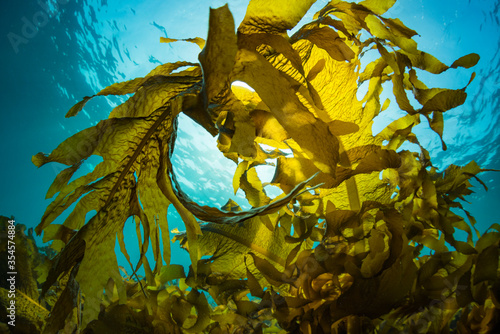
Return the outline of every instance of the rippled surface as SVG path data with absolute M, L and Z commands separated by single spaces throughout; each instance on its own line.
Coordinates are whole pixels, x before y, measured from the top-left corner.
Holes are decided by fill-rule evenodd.
M 43 1 L 12 2 L 9 9 L 2 12 L 2 111 L 2 168 L 3 176 L 0 215 L 15 216 L 17 221 L 31 227 L 37 224 L 48 202 L 43 199 L 52 179 L 62 168 L 48 167 L 38 170 L 30 162 L 31 156 L 41 151 L 49 152 L 70 135 L 103 119 L 120 100 L 102 97 L 88 104 L 78 118 L 64 119 L 65 113 L 74 103 L 112 83 L 144 75 L 160 63 L 181 60 L 196 61 L 199 47 L 189 43 L 159 44 L 159 37 L 184 38 L 206 36 L 209 2 L 189 1 Z M 443 168 L 452 163 L 462 164 L 474 159 L 484 168 L 500 168 L 499 138 L 500 74 L 500 25 L 498 21 L 499 1 L 442 1 L 438 2 L 401 0 L 386 15 L 400 19 L 421 35 L 415 38 L 421 49 L 434 55 L 447 64 L 470 52 L 480 53 L 481 61 L 472 70 L 448 71 L 436 85 L 457 89 L 466 85 L 473 70 L 478 75 L 467 89 L 469 96 L 466 104 L 446 113 L 444 140 L 448 146 L 448 151 L 442 151 L 438 136 L 427 130 L 428 125 L 423 122 L 417 132 L 426 138 L 420 141 L 431 151 L 436 166 Z M 216 147 L 215 139 L 185 117 L 181 117 L 179 138 L 173 160 L 174 167 L 185 191 L 201 204 L 222 206 L 230 196 L 243 206 L 246 200 L 240 194 L 234 197 L 231 182 L 236 165 L 223 157 Z M 471 197 L 472 204 L 465 207 L 476 216 L 481 231 L 494 222 L 500 222 L 500 214 L 495 209 L 500 201 L 500 175 L 488 171 L 480 176 L 490 189 L 487 193 L 477 183 L 476 194 Z M 247 1 L 229 1 L 236 23 L 243 18 Z M 397 110 L 380 115 L 378 122 L 384 124 L 396 118 Z M 265 181 L 270 181 L 273 171 L 269 166 L 261 174 Z M 99 161 L 90 160 L 85 171 L 89 171 Z M 38 30 L 30 29 L 29 22 L 39 23 Z M 170 228 L 184 228 L 171 219 Z M 222 5 L 223 1 L 210 1 L 213 8 Z M 319 1 L 313 9 L 322 7 L 325 1 Z

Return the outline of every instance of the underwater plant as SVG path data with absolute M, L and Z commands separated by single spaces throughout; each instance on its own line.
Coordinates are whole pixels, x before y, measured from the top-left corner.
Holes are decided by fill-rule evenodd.
M 125 102 L 113 109 L 107 119 L 66 139 L 48 155 L 40 152 L 31 159 L 38 167 L 54 161 L 67 165 L 50 186 L 46 198 L 54 198 L 35 230 L 57 251 L 40 292 L 53 300 L 42 307 L 44 324 L 35 326 L 42 333 L 72 332 L 99 333 L 126 331 L 137 333 L 240 333 L 249 332 L 358 333 L 365 332 L 392 333 L 485 332 L 492 331 L 499 317 L 499 255 L 500 225 L 495 224 L 482 236 L 474 226 L 475 220 L 458 202 L 471 193 L 471 180 L 484 171 L 475 162 L 438 171 L 412 129 L 423 120 L 442 138 L 444 112 L 465 103 L 467 82 L 462 89 L 430 88 L 418 76 L 423 72 L 438 74 L 448 70 L 473 67 L 479 60 L 477 53 L 463 56 L 448 66 L 416 47 L 415 32 L 400 21 L 382 16 L 396 1 L 367 0 L 356 3 L 333 0 L 315 14 L 314 19 L 288 35 L 311 7 L 313 0 L 273 1 L 252 0 L 237 31 L 228 5 L 210 11 L 208 38 L 187 40 L 200 45 L 199 63 L 179 62 L 160 65 L 144 77 L 112 85 L 74 105 L 65 117 L 73 117 L 95 96 L 134 94 Z M 175 145 L 178 114 L 184 113 L 218 139 L 218 148 L 237 165 L 233 180 L 234 191 L 242 189 L 252 209 L 243 210 L 231 200 L 222 208 L 198 205 L 184 193 L 173 171 L 171 158 Z M 181 216 L 187 231 L 172 238 L 189 252 L 191 263 L 187 276 L 180 265 L 169 264 L 171 239 L 166 213 L 171 204 Z M 388 108 L 389 100 L 381 102 L 382 89 L 392 86 L 393 99 L 404 114 L 375 135 L 371 130 L 374 118 Z M 284 191 L 279 197 L 269 198 L 255 168 L 270 159 L 278 159 L 272 184 Z M 132 263 L 125 247 L 123 229 L 129 216 L 135 219 L 141 256 L 138 263 Z M 104 158 L 91 172 L 70 182 L 73 175 L 91 154 Z M 116 238 L 133 271 L 120 273 L 114 251 Z M 75 207 L 62 224 L 53 224 L 55 219 L 76 202 Z M 467 232 L 466 241 L 456 240 L 455 229 Z M 362 57 L 376 54 L 375 60 L 362 67 Z M 246 82 L 253 90 L 231 85 L 234 81 Z M 151 265 L 145 254 L 150 246 L 155 260 Z M 357 96 L 363 83 L 368 87 L 361 101 Z M 143 279 L 135 274 L 141 266 L 146 271 Z M 93 210 L 97 213 L 86 222 L 86 214 Z M 461 208 L 467 220 L 452 210 Z M 415 151 L 406 149 L 411 142 Z

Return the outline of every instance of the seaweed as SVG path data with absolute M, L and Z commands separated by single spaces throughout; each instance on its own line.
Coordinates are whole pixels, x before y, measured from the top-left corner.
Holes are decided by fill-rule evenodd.
M 202 47 L 198 64 L 183 62 L 161 64 L 145 77 L 111 85 L 94 96 L 134 94 L 111 112 L 109 118 L 64 140 L 50 155 L 39 153 L 31 160 L 38 167 L 54 161 L 68 166 L 52 183 L 46 197 L 53 199 L 35 230 L 58 251 L 41 289 L 41 295 L 56 295 L 51 310 L 37 330 L 44 333 L 68 332 L 99 333 L 122 331 L 138 333 L 184 333 L 301 332 L 305 333 L 418 332 L 489 332 L 495 327 L 499 316 L 499 255 L 500 225 L 494 224 L 483 236 L 476 230 L 474 218 L 459 203 L 472 193 L 470 181 L 483 171 L 475 162 L 438 171 L 432 164 L 429 154 L 412 131 L 424 118 L 443 143 L 443 113 L 464 103 L 467 89 L 475 74 L 461 89 L 431 88 L 417 77 L 422 71 L 438 74 L 448 70 L 473 67 L 479 60 L 478 54 L 465 55 L 448 66 L 418 48 L 412 37 L 418 34 L 398 20 L 382 17 L 395 1 L 330 2 L 291 36 L 287 32 L 296 26 L 315 1 L 252 1 L 235 34 L 235 23 L 227 5 L 210 11 L 208 39 L 186 39 Z M 234 190 L 242 189 L 253 209 L 243 210 L 230 200 L 222 209 L 193 203 L 177 181 L 171 164 L 180 112 L 184 113 L 218 139 L 218 148 L 237 165 L 233 181 Z M 190 252 L 191 266 L 187 276 L 179 265 L 170 264 L 170 237 L 166 213 L 170 204 L 179 212 L 187 231 L 172 237 Z M 372 133 L 373 119 L 387 108 L 389 101 L 380 102 L 382 90 L 390 85 L 397 107 L 405 113 L 377 134 Z M 123 230 L 127 218 L 134 217 L 139 238 L 140 261 L 132 264 L 125 248 Z M 255 168 L 277 158 L 276 172 L 271 183 L 285 192 L 273 200 L 268 196 Z M 88 174 L 69 182 L 84 160 L 95 154 L 104 159 Z M 114 251 L 116 236 L 133 272 L 120 271 Z M 67 117 L 74 117 L 92 97 L 86 97 L 69 110 Z M 55 219 L 76 202 L 75 207 L 63 224 L 53 224 Z M 356 98 L 362 82 L 369 86 L 363 99 Z M 369 53 L 379 56 L 363 67 L 361 61 Z M 465 242 L 454 237 L 457 228 L 468 234 Z M 233 81 L 243 81 L 255 91 L 232 85 Z M 150 246 L 154 255 L 152 267 L 145 254 Z M 414 143 L 416 151 L 405 150 L 404 143 Z M 142 266 L 146 276 L 140 279 L 135 272 Z M 94 209 L 97 213 L 86 223 L 86 214 Z M 283 149 L 292 149 L 293 155 L 285 155 Z M 461 208 L 465 217 L 455 213 Z

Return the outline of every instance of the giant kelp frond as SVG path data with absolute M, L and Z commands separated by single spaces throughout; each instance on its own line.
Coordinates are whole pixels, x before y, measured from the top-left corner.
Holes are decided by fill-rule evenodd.
M 108 88 L 108 93 L 127 93 L 134 89 L 138 89 L 137 93 L 123 105 L 116 108 L 109 119 L 75 135 L 64 142 L 48 156 L 39 154 L 33 158 L 35 164 L 40 165 L 54 161 L 78 166 L 82 160 L 93 154 L 102 156 L 103 160 L 92 172 L 69 183 L 58 185 L 59 194 L 48 208 L 37 230 L 38 234 L 68 207 L 78 200 L 76 207 L 62 225 L 77 232 L 59 255 L 46 283 L 45 290 L 56 280 L 59 275 L 81 261 L 80 272 L 77 279 L 84 293 L 88 295 L 86 304 L 89 316 L 86 321 L 94 317 L 99 309 L 100 296 L 90 292 L 96 291 L 106 283 L 110 277 L 120 286 L 121 280 L 113 251 L 116 235 L 121 233 L 126 219 L 131 216 L 139 217 L 146 233 L 141 252 L 145 254 L 151 236 L 157 271 L 162 264 L 159 241 L 160 228 L 163 236 L 164 260 L 168 264 L 170 260 L 170 245 L 166 213 L 171 202 L 183 216 L 194 237 L 199 230 L 196 222 L 173 195 L 168 177 L 157 180 L 157 174 L 166 173 L 166 163 L 175 117 L 185 105 L 196 82 L 199 72 L 187 69 L 174 77 L 187 77 L 191 79 L 178 81 L 163 74 L 164 80 L 153 80 L 147 87 L 138 84 L 148 80 L 137 80 L 117 86 L 113 89 Z M 98 213 L 85 225 L 85 214 L 94 209 Z M 96 266 L 94 261 L 98 257 L 103 265 Z
M 47 209 L 36 231 L 64 246 L 56 258 L 42 290 L 47 291 L 53 283 L 66 276 L 67 284 L 55 307 L 65 314 L 49 321 L 51 333 L 62 327 L 72 311 L 79 286 L 84 297 L 83 325 L 97 333 L 114 329 L 131 330 L 143 327 L 162 333 L 260 331 L 266 326 L 310 333 L 353 332 L 364 330 L 397 331 L 412 325 L 415 332 L 446 332 L 452 322 L 461 330 L 490 329 L 498 315 L 498 232 L 490 232 L 480 237 L 468 212 L 464 210 L 469 222 L 453 211 L 471 191 L 471 179 L 484 170 L 472 162 L 463 167 L 451 166 L 441 173 L 433 167 L 428 153 L 411 130 L 425 118 L 438 137 L 443 138 L 444 112 L 465 103 L 468 81 L 462 89 L 431 88 L 417 76 L 423 71 L 438 74 L 450 69 L 473 67 L 480 58 L 477 54 L 464 55 L 448 66 L 416 47 L 415 32 L 399 20 L 382 17 L 395 1 L 330 2 L 291 36 L 287 34 L 303 17 L 315 1 L 251 1 L 237 32 L 229 6 L 210 10 L 208 39 L 186 39 L 203 47 L 198 65 L 185 62 L 161 65 L 145 77 L 109 86 L 95 95 L 134 95 L 112 111 L 108 119 L 65 140 L 49 155 L 39 153 L 32 158 L 37 167 L 53 161 L 69 165 L 55 179 L 46 196 L 57 196 Z M 237 165 L 232 187 L 243 190 L 252 209 L 243 211 L 231 201 L 221 209 L 197 204 L 184 193 L 173 172 L 171 158 L 177 133 L 177 117 L 182 111 L 218 138 L 218 148 Z M 129 263 L 134 273 L 143 264 L 147 279 L 136 281 L 120 275 L 114 253 L 115 237 L 128 260 L 122 228 L 129 217 L 134 217 L 142 256 L 138 264 Z M 188 275 L 170 264 L 170 239 L 166 216 L 171 203 L 185 222 L 186 232 L 174 238 L 190 253 L 191 269 Z M 392 86 L 393 99 L 404 114 L 375 135 L 371 130 L 374 118 L 389 107 L 389 100 L 381 104 L 380 95 L 386 86 Z M 255 169 L 274 157 L 278 162 L 272 184 L 284 190 L 279 198 L 270 199 Z M 89 174 L 68 182 L 89 156 L 100 155 L 104 160 Z M 61 226 L 51 223 L 75 202 L 76 206 Z M 76 115 L 91 97 L 86 97 L 68 112 L 67 117 Z M 403 143 L 415 143 L 419 153 L 400 149 Z M 218 306 L 212 309 L 201 290 L 208 291 Z M 150 243 L 154 254 L 154 269 L 145 255 Z M 467 233 L 465 242 L 454 238 L 456 228 Z M 361 59 L 375 53 L 379 56 L 363 67 Z M 253 88 L 254 92 L 231 84 L 241 80 Z M 366 95 L 358 101 L 359 86 L 366 82 Z M 431 305 L 434 299 L 443 305 L 436 313 Z M 94 209 L 97 213 L 86 223 L 86 214 Z M 433 251 L 432 255 L 419 255 L 424 247 Z M 473 229 L 480 240 L 474 245 Z M 178 287 L 167 282 L 178 278 Z

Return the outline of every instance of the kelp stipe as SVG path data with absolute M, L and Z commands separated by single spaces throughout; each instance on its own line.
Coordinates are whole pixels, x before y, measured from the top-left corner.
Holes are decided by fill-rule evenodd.
M 211 10 L 207 43 L 198 38 L 189 40 L 203 47 L 198 64 L 182 62 L 160 65 L 145 77 L 111 85 L 95 95 L 135 94 L 97 125 L 69 137 L 49 155 L 39 153 L 32 158 L 37 167 L 55 161 L 70 166 L 56 177 L 46 197 L 55 197 L 35 231 L 60 249 L 41 292 L 52 290 L 55 282 L 64 287 L 46 321 L 45 333 L 75 327 L 86 332 L 105 333 L 112 330 L 166 333 L 197 332 L 282 331 L 313 333 L 380 331 L 443 332 L 452 327 L 462 332 L 492 329 L 498 316 L 498 248 L 500 225 L 480 237 L 468 212 L 470 224 L 450 210 L 462 206 L 458 200 L 471 193 L 469 180 L 483 170 L 474 163 L 437 172 L 412 129 L 424 116 L 432 130 L 443 137 L 443 113 L 465 102 L 467 84 L 461 89 L 430 88 L 417 77 L 420 70 L 438 74 L 446 70 L 474 66 L 480 58 L 475 54 L 466 55 L 448 66 L 417 48 L 413 31 L 399 20 L 382 17 L 395 1 L 330 2 L 292 36 L 287 36 L 315 1 L 251 1 L 236 34 L 234 20 L 227 6 Z M 218 138 L 218 148 L 238 165 L 233 181 L 234 190 L 242 189 L 253 209 L 243 212 L 231 201 L 222 209 L 199 205 L 190 200 L 177 182 L 170 161 L 176 136 L 176 117 L 182 111 Z M 142 256 L 130 275 L 120 274 L 114 252 L 115 234 L 127 259 L 122 228 L 128 217 L 134 217 L 139 237 L 142 224 L 145 238 L 138 238 Z M 170 238 L 166 212 L 172 204 L 185 222 L 186 232 L 174 237 L 189 251 L 192 264 L 187 278 L 181 266 L 170 265 Z M 376 135 L 371 132 L 372 120 L 388 106 L 379 99 L 385 82 L 392 83 L 394 99 L 404 114 Z M 269 158 L 279 159 L 273 183 L 285 192 L 280 198 L 269 199 L 255 169 Z M 91 173 L 69 182 L 82 161 L 95 153 L 104 159 Z M 376 50 L 381 56 L 361 70 L 360 60 L 366 50 Z M 61 226 L 51 223 L 73 203 L 77 205 Z M 367 81 L 369 90 L 360 102 L 356 97 L 358 84 Z M 91 97 L 87 97 L 68 111 L 67 117 L 75 116 Z M 419 146 L 419 153 L 399 149 L 407 141 Z M 467 232 L 466 242 L 454 239 L 455 228 Z M 235 81 L 247 82 L 255 92 L 230 85 Z M 154 255 L 153 267 L 144 254 L 150 245 Z M 145 279 L 134 279 L 140 265 L 145 268 Z M 93 209 L 98 213 L 85 224 L 85 215 Z M 425 245 L 433 251 L 432 255 L 419 255 Z M 211 306 L 202 290 L 211 295 L 217 306 Z M 284 155 L 281 149 L 292 149 L 293 157 Z M 419 105 L 414 106 L 407 95 L 411 93 Z M 260 144 L 267 144 L 276 150 L 264 150 Z M 473 230 L 479 239 L 474 246 Z

